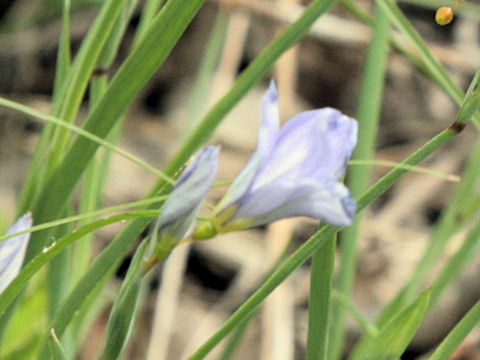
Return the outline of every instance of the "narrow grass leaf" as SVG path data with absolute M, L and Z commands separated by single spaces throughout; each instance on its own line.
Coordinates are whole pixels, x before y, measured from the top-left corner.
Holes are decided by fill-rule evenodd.
M 7 326 L 0 349 L 0 359 L 21 359 L 30 360 L 34 359 L 34 353 L 38 351 L 40 338 L 46 331 L 47 314 L 45 310 L 47 307 L 48 300 L 45 285 L 38 282 L 27 288 L 23 297 L 18 302 L 15 312 L 11 312 L 11 317 L 6 322 L 4 316 L 0 317 L 2 325 Z M 18 353 L 22 353 L 22 356 L 18 355 Z
M 291 47 L 306 34 L 311 25 L 323 14 L 333 6 L 336 0 L 314 0 L 310 4 L 296 21 L 286 28 L 284 32 L 273 41 L 268 46 L 241 74 L 235 82 L 233 86 L 208 112 L 203 118 L 197 127 L 189 134 L 178 153 L 169 163 L 166 168 L 166 173 L 171 174 L 181 167 L 196 150 L 210 137 L 226 114 L 236 105 L 251 88 L 261 81 L 281 55 Z M 162 184 L 158 184 L 152 191 L 154 194 Z
M 197 71 L 196 76 L 191 95 L 192 100 L 189 109 L 185 127 L 183 131 L 186 134 L 190 132 L 197 119 L 202 115 L 208 102 L 211 87 L 214 73 L 222 50 L 224 46 L 225 36 L 230 17 L 230 13 L 223 8 L 219 8 L 206 45 L 203 54 L 201 62 Z
M 107 135 L 132 101 L 163 62 L 181 35 L 200 8 L 205 0 L 173 0 L 168 2 L 156 18 L 135 51 L 127 58 L 112 80 L 104 95 L 86 120 L 84 130 L 103 138 Z M 77 137 L 62 161 L 43 188 L 32 211 L 38 215 L 37 222 L 51 221 L 60 214 L 66 201 L 70 196 L 76 184 L 98 147 L 99 145 L 81 137 Z M 31 258 L 41 250 L 48 240 L 49 233 L 38 233 L 27 254 L 27 259 Z
M 359 101 L 357 116 L 359 123 L 359 130 L 358 143 L 353 155 L 353 162 L 357 159 L 372 159 L 374 152 L 380 115 L 388 56 L 389 48 L 388 49 L 390 26 L 390 21 L 382 9 L 377 6 L 371 43 L 368 48 Z M 336 281 L 336 289 L 349 299 L 353 286 L 357 261 L 357 241 L 363 217 L 363 213 L 357 213 L 353 225 L 342 231 L 342 240 L 339 246 L 342 255 L 339 264 L 339 269 Z M 329 353 L 329 358 L 333 360 L 339 358 L 343 346 L 345 334 L 346 318 L 343 308 L 339 303 L 334 303 L 332 310 L 335 321 L 332 325 Z M 346 183 L 354 197 L 358 197 L 368 186 L 371 180 L 371 166 L 349 168 Z
M 46 248 L 25 266 L 19 274 L 5 290 L 0 296 L 0 317 L 26 284 L 30 278 L 34 276 L 39 269 L 60 253 L 74 242 L 80 239 L 85 235 L 102 227 L 118 222 L 130 219 L 139 218 L 146 218 L 150 219 L 159 215 L 159 211 L 145 210 L 116 215 L 107 218 L 95 221 L 79 228 L 58 240 L 50 246 Z M 61 336 L 57 330 L 57 335 Z
M 469 217 L 473 216 L 474 212 L 470 213 L 468 217 L 463 215 L 466 204 L 468 199 L 472 198 L 480 169 L 480 142 L 478 139 L 473 151 L 469 159 L 461 181 L 458 186 L 448 206 L 441 216 L 430 238 L 428 246 L 408 282 L 402 289 L 382 311 L 376 323 L 380 327 L 390 320 L 393 316 L 416 296 L 422 283 L 430 272 L 431 267 L 439 258 L 452 235 L 464 226 Z M 477 74 L 467 92 L 469 98 L 472 98 L 473 90 L 476 88 Z M 448 129 L 450 133 L 458 132 L 456 130 Z
M 70 68 L 71 59 L 70 38 L 70 0 L 63 0 L 62 15 L 62 24 L 58 48 L 56 69 L 54 85 L 53 96 L 53 102 L 59 101 L 56 99 L 60 90 L 64 83 L 67 75 Z
M 480 105 L 480 90 L 478 85 L 480 78 L 480 70 L 477 71 L 468 89 L 461 107 L 460 111 L 457 116 L 456 122 L 463 125 L 475 114 L 478 109 Z
M 124 36 L 129 22 L 138 3 L 138 0 L 125 0 L 126 2 L 120 14 L 117 19 L 109 36 L 99 56 L 95 67 L 105 72 L 112 64 L 116 55 L 117 55 L 120 44 Z
M 135 41 L 136 45 L 145 33 L 150 25 L 152 21 L 165 1 L 166 0 L 147 0 L 143 8 L 138 27 L 136 35 Z
M 475 304 L 461 320 L 457 324 L 450 332 L 447 336 L 440 344 L 434 352 L 427 360 L 448 360 L 453 353 L 459 346 L 466 337 L 474 328 L 480 321 L 480 301 Z
M 447 286 L 451 284 L 461 273 L 464 268 L 477 256 L 480 251 L 480 222 L 477 222 L 468 233 L 460 248 L 456 252 L 449 260 L 447 264 L 442 269 L 432 288 L 431 305 L 432 307 L 441 295 Z
M 332 293 L 332 299 L 337 302 L 343 307 L 345 311 L 351 315 L 356 321 L 362 330 L 364 332 L 373 337 L 378 336 L 378 331 L 377 327 L 366 318 L 355 306 L 352 302 L 341 293 L 334 290 Z
M 307 344 L 307 360 L 328 360 L 328 350 L 330 322 L 330 308 L 332 289 L 332 281 L 335 262 L 336 236 L 331 237 L 333 238 L 327 240 L 326 244 L 312 255 L 311 279 L 310 284 L 309 309 L 308 337 Z
M 396 3 L 392 0 L 377 0 L 377 2 L 385 11 L 392 22 L 410 41 L 415 47 L 428 70 L 428 72 L 432 79 L 440 85 L 458 105 L 462 104 L 464 97 L 464 95 L 462 91 L 449 75 L 447 71 L 431 52 L 420 34 L 415 29 L 402 12 Z M 480 119 L 476 113 L 473 122 L 477 128 L 480 127 Z
M 173 184 L 174 180 L 167 176 L 159 170 L 132 154 L 122 149 L 118 146 L 94 134 L 72 124 L 67 123 L 60 119 L 24 105 L 0 97 L 0 105 L 11 109 L 16 110 L 28 115 L 65 128 L 109 150 L 114 152 L 138 165 L 148 171 L 154 174 L 166 182 Z
M 41 224 L 34 226 L 28 230 L 0 236 L 0 242 L 6 239 L 29 232 L 34 232 L 49 228 L 68 223 L 77 222 L 75 221 L 83 220 L 94 217 L 135 208 L 148 206 L 149 205 L 155 203 L 163 202 L 168 196 L 159 196 L 138 201 L 127 203 L 121 205 L 100 209 L 86 213 L 83 213 L 63 218 L 46 223 Z
M 412 304 L 396 315 L 393 319 L 380 329 L 377 336 L 369 339 L 362 348 L 357 348 L 355 353 L 350 356 L 349 360 L 395 360 L 399 359 L 409 344 L 419 327 L 426 314 L 430 298 L 430 291 L 426 291 Z
M 115 269 L 120 265 L 133 243 L 151 221 L 151 217 L 140 217 L 136 220 L 141 220 L 141 226 L 137 227 L 128 226 L 122 233 L 111 242 L 91 264 L 86 274 L 78 281 L 58 310 L 52 324 L 58 336 L 62 336 L 69 323 L 76 315 L 78 310 L 89 300 L 90 296 L 98 290 L 98 285 L 101 284 L 112 275 Z M 148 213 L 159 214 L 159 210 L 144 210 Z M 46 353 L 45 346 L 42 354 Z M 158 202 L 154 206 L 159 207 Z
M 115 360 L 120 357 L 127 343 L 131 332 L 135 317 L 137 305 L 140 293 L 143 267 L 144 253 L 148 243 L 145 239 L 136 252 L 129 267 L 126 277 L 122 284 L 119 295 L 115 302 L 108 321 L 106 335 L 106 342 L 102 357 L 102 360 Z
M 62 346 L 53 329 L 51 329 L 49 336 L 49 342 L 51 357 L 52 360 L 66 360 L 68 359 Z
M 71 66 L 66 79 L 59 95 L 62 100 L 53 105 L 53 115 L 57 115 L 66 121 L 71 123 L 76 115 L 89 81 L 90 77 L 104 46 L 108 39 L 126 0 L 107 0 L 103 4 L 98 15 L 89 30 Z
M 118 17 L 125 1 L 126 0 L 106 0 L 83 42 L 79 51 L 75 58 L 67 76 L 57 96 L 58 102 L 53 104 L 52 113 L 68 123 L 72 123 L 77 115 L 80 105 L 95 65 Z M 66 151 L 67 145 L 70 139 L 70 132 L 64 128 L 56 128 L 51 141 L 51 150 L 43 176 L 47 179 L 51 176 L 52 171 L 56 168 L 61 161 Z

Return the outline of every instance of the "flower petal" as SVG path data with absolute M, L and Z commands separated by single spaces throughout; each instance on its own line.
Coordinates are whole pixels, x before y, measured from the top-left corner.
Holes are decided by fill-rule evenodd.
M 252 221 L 251 226 L 255 226 L 265 224 L 283 218 L 299 216 L 306 216 L 327 222 L 331 224 L 346 226 L 351 224 L 355 213 L 356 207 L 355 201 L 351 196 L 347 188 L 341 183 L 332 181 L 321 184 L 316 183 L 309 180 L 305 180 L 296 183 L 288 182 L 278 182 L 274 184 L 270 184 L 245 198 L 241 202 L 237 213 L 231 218 L 229 222 L 242 221 L 247 219 Z
M 4 290 L 19 273 L 24 259 L 28 243 L 30 237 L 30 233 L 19 235 L 5 240 L 0 243 L 0 292 L 1 294 Z M 29 212 L 18 219 L 9 229 L 6 234 L 12 234 L 27 230 L 32 226 L 32 218 Z
M 292 118 L 281 130 L 275 148 L 264 162 L 256 177 L 255 182 L 252 186 L 252 191 L 280 178 L 284 180 L 289 179 L 293 181 L 300 178 L 310 178 L 320 182 L 330 179 L 339 180 L 344 174 L 348 160 L 356 144 L 357 130 L 357 124 L 355 120 L 344 115 L 339 111 L 330 107 L 318 110 L 304 112 Z
M 278 93 L 274 80 L 270 82 L 269 88 L 263 98 L 262 103 L 262 122 L 259 130 L 259 134 L 257 152 L 263 157 L 268 155 L 276 143 L 280 125 L 278 103 Z
M 173 188 L 169 197 L 165 203 L 163 210 L 160 216 L 159 226 L 163 227 L 177 220 L 187 216 L 196 209 L 201 203 L 206 194 L 212 185 L 217 172 L 218 162 L 218 155 L 219 151 L 218 147 L 210 146 L 206 146 L 192 163 L 190 163 L 177 180 Z
M 262 100 L 262 123 L 259 130 L 258 142 L 256 151 L 245 167 L 234 181 L 225 195 L 215 209 L 214 214 L 221 212 L 224 208 L 229 206 L 236 201 L 248 191 L 264 159 L 267 158 L 275 145 L 278 137 L 280 124 L 278 106 L 278 92 L 274 81 L 272 80 L 267 91 Z
M 247 193 L 256 175 L 261 164 L 262 158 L 258 153 L 255 153 L 244 168 L 237 177 L 229 188 L 227 192 L 220 202 L 216 206 L 213 214 L 218 214 L 225 208 L 229 206 L 238 200 L 246 193 Z

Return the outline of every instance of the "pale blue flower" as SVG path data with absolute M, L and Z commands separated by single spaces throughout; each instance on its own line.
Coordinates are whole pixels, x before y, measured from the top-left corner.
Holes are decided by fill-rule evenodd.
M 356 204 L 349 191 L 340 181 L 345 173 L 348 161 L 355 147 L 357 140 L 357 121 L 332 108 L 325 108 L 301 113 L 295 116 L 280 129 L 278 109 L 278 93 L 273 80 L 262 102 L 263 121 L 260 128 L 257 149 L 249 162 L 234 182 L 225 196 L 214 210 L 209 226 L 212 233 L 231 231 L 264 224 L 283 218 L 298 216 L 308 216 L 331 224 L 347 226 L 351 224 L 356 210 Z M 206 237 L 199 234 L 200 239 Z
M 165 203 L 161 214 L 158 220 L 159 239 L 156 251 L 158 257 L 162 258 L 168 255 L 171 250 L 184 236 L 193 222 L 207 193 L 213 184 L 217 172 L 219 148 L 212 146 L 206 146 L 200 153 L 195 160 L 186 167 L 175 183 L 169 197 Z
M 0 293 L 2 293 L 18 274 L 20 272 L 27 248 L 28 242 L 30 237 L 30 233 L 27 233 L 9 238 L 0 243 Z M 19 218 L 7 231 L 6 235 L 12 234 L 30 229 L 32 222 L 31 213 L 27 213 Z

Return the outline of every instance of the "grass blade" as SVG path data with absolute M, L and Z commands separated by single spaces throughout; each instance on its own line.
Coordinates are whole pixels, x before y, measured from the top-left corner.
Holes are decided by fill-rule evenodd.
M 336 235 L 327 240 L 325 245 L 312 255 L 311 281 L 311 287 L 309 299 L 309 322 L 307 346 L 307 360 L 328 360 L 328 336 L 330 325 L 330 307 L 332 288 L 332 283 L 335 259 L 336 241 Z
M 473 329 L 480 321 L 480 300 L 468 312 L 440 344 L 428 360 L 448 360 L 450 356 L 458 347 L 465 338 Z
M 68 359 L 62 346 L 53 329 L 52 329 L 49 336 L 49 342 L 51 354 L 51 359 L 54 360 L 66 360 Z
M 111 82 L 104 95 L 86 121 L 84 129 L 101 138 L 107 135 L 128 106 L 165 59 L 202 4 L 204 0 L 171 0 L 162 10 L 156 18 L 134 52 L 128 57 Z M 37 222 L 41 223 L 52 220 L 60 214 L 66 201 L 70 196 L 77 182 L 99 146 L 83 138 L 76 138 L 63 160 L 43 187 L 32 211 L 37 217 Z M 39 253 L 48 240 L 48 233 L 37 234 L 36 239 L 31 242 L 27 255 L 27 259 L 31 259 L 34 255 Z
M 353 156 L 353 160 L 360 159 L 364 160 L 373 158 L 375 147 L 387 65 L 390 22 L 384 11 L 378 8 L 371 42 L 368 48 L 367 56 L 359 102 L 357 117 L 360 125 L 359 129 L 358 144 Z M 339 269 L 336 281 L 336 289 L 345 297 L 349 298 L 352 290 L 357 262 L 357 241 L 363 216 L 360 212 L 351 226 L 342 231 L 340 247 L 341 256 Z M 333 305 L 333 315 L 335 322 L 332 326 L 331 343 L 329 353 L 329 359 L 338 359 L 344 342 L 346 318 L 343 308 L 338 302 Z M 347 184 L 354 197 L 358 197 L 367 188 L 371 178 L 371 167 L 350 167 L 347 179 Z
M 355 353 L 350 356 L 349 360 L 396 360 L 400 358 L 418 329 L 426 314 L 428 308 L 430 297 L 430 291 L 426 291 L 412 304 L 396 315 L 393 319 L 380 329 L 377 336 L 364 343 L 363 348 L 357 348 Z
M 101 360 L 115 360 L 120 357 L 125 347 L 132 329 L 136 312 L 137 305 L 140 293 L 143 267 L 142 266 L 144 257 L 145 249 L 149 242 L 144 240 L 141 245 L 137 250 L 128 270 L 126 277 L 122 284 L 118 298 L 115 302 L 108 321 L 106 336 L 106 342 L 103 354 Z

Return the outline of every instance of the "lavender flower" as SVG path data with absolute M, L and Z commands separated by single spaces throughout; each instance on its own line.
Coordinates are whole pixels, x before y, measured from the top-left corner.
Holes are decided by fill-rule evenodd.
M 1 294 L 19 273 L 24 259 L 28 243 L 30 237 L 30 233 L 27 233 L 3 240 L 0 244 L 0 292 Z M 32 223 L 31 213 L 27 213 L 19 218 L 8 230 L 6 234 L 7 235 L 27 230 L 31 227 Z
M 278 93 L 273 80 L 263 99 L 262 109 L 263 121 L 260 129 L 257 149 L 249 162 L 234 182 L 225 196 L 215 209 L 209 223 L 203 223 L 196 233 L 197 238 L 208 238 L 219 232 L 226 232 L 269 223 L 278 219 L 297 216 L 306 216 L 337 225 L 351 225 L 356 208 L 356 204 L 348 189 L 339 181 L 344 175 L 348 161 L 355 147 L 357 139 L 357 121 L 332 108 L 326 108 L 300 113 L 294 117 L 280 129 L 278 109 Z
M 203 200 L 213 183 L 217 171 L 219 151 L 217 147 L 207 146 L 201 152 L 193 162 L 188 165 L 177 180 L 171 192 L 169 197 L 165 203 L 157 224 L 159 231 L 159 239 L 156 251 L 157 258 L 165 258 L 173 248 L 184 236 L 190 226 L 194 221 Z

